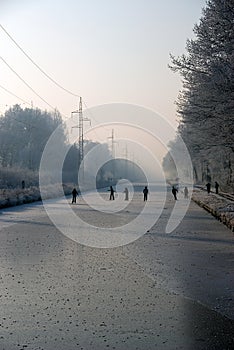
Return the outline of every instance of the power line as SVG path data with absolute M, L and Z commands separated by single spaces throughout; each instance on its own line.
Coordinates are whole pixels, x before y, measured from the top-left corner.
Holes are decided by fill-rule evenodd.
M 0 23 L 0 27 L 12 41 L 20 50 L 33 64 L 36 68 L 40 70 L 41 74 L 42 73 L 51 81 L 57 86 L 68 93 L 76 97 L 80 97 L 80 96 L 76 94 L 65 88 L 52 78 L 32 59 L 25 51 L 14 39 L 6 30 Z
M 23 99 L 16 95 L 12 92 L 7 89 L 1 85 L 0 86 L 1 90 L 2 89 L 13 96 L 22 101 L 22 102 L 31 106 L 31 104 Z
M 65 88 L 52 78 L 31 58 L 25 51 L 16 41 L 0 23 L 0 27 L 11 40 L 18 48 L 41 72 L 42 73 L 50 80 L 56 85 L 60 88 L 73 96 L 77 97 L 81 97 L 80 95 L 76 94 Z M 84 100 L 83 99 L 83 104 L 84 102 L 86 108 L 90 113 L 91 117 L 98 123 L 97 119 L 96 121 L 95 119 Z
M 0 56 L 0 58 L 5 64 L 25 85 L 38 97 L 51 108 L 54 110 L 55 108 L 50 104 L 34 90 L 20 75 L 3 59 L 4 58 Z
M 100 123 L 94 116 L 90 109 L 87 105 L 87 104 L 83 99 L 83 102 L 86 108 L 86 112 L 87 110 L 90 115 L 90 119 L 91 117 L 97 124 L 98 126 Z M 111 129 L 106 127 L 107 126 L 101 125 L 101 129 L 102 128 L 107 131 L 109 132 Z
M 81 97 L 81 96 L 65 88 L 55 80 L 38 65 L 26 52 L 16 41 L 2 25 L 1 23 L 0 26 L 0 27 L 10 39 L 16 46 L 41 73 L 42 73 L 51 81 L 57 86 L 66 92 L 75 97 Z M 41 97 L 15 72 L 6 62 L 3 58 L 1 58 L 8 67 L 25 83 L 32 91 L 48 105 L 52 108 L 55 109 Z M 99 123 L 94 117 L 84 100 L 83 101 L 84 103 L 86 108 L 90 114 L 92 119 Z M 103 126 L 101 127 L 107 131 L 111 130 Z M 15 97 L 17 97 L 16 94 Z
M 55 80 L 38 65 L 26 52 L 16 41 L 2 25 L 1 23 L 0 26 L 0 27 L 10 39 L 16 46 L 41 73 L 42 73 L 51 81 L 57 86 L 66 92 L 75 97 L 81 97 L 81 96 L 65 88 Z M 86 107 L 90 114 L 92 119 L 93 119 L 98 123 L 99 123 L 94 117 L 91 112 L 84 100 L 83 101 Z M 105 130 L 109 131 L 108 129 L 103 126 L 102 126 Z M 19 76 L 15 71 L 14 73 L 19 77 Z M 13 71 L 9 66 L 9 65 L 7 66 Z M 37 94 L 38 97 L 42 98 Z M 32 90 L 28 85 L 27 86 Z M 49 106 L 51 106 L 50 105 L 46 102 Z M 34 89 L 33 92 L 35 93 Z
M 28 105 L 33 109 L 32 104 L 32 102 L 30 103 L 27 101 L 21 98 L 9 90 L 4 87 L 5 86 L 0 85 L 1 90 L 2 89 L 13 96 L 20 100 L 24 103 Z M 62 116 L 66 119 L 68 119 L 68 117 L 63 114 L 60 112 L 59 112 L 61 115 Z M 53 107 L 52 106 L 53 110 L 57 110 Z M 4 114 L 3 111 L 2 114 Z
M 16 74 L 19 79 L 23 81 L 26 86 L 28 87 L 40 98 L 48 105 L 54 110 L 54 107 L 53 107 L 41 97 L 36 93 L 34 89 L 29 86 L 30 85 L 26 83 L 23 78 L 20 77 L 16 71 L 14 71 L 12 67 L 10 67 L 8 63 L 1 57 L 0 57 L 3 61 L 10 69 L 15 74 Z M 31 103 L 28 102 L 15 94 L 6 88 L 4 86 L 0 85 L 0 88 L 20 100 L 24 103 L 31 106 Z M 86 109 L 89 113 L 91 118 L 95 120 L 98 124 L 99 123 L 95 117 L 94 118 L 93 114 L 90 109 L 84 101 L 86 108 Z M 93 131 L 95 134 L 97 139 L 101 140 L 98 136 L 96 131 L 94 129 Z M 100 127 L 109 132 L 110 129 L 108 129 L 104 126 L 103 125 Z M 68 117 L 60 113 L 63 116 L 67 119 Z M 16 120 L 16 121 L 26 124 L 26 123 Z M 4 114 L 3 112 L 2 114 Z

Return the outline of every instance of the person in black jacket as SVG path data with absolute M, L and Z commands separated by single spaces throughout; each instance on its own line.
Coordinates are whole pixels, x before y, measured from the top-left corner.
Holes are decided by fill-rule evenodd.
M 208 182 L 206 185 L 208 195 L 210 192 L 211 188 L 211 184 Z
M 216 182 L 218 181 L 215 181 L 215 188 L 216 194 L 218 194 L 219 186 L 220 185 Z
M 76 203 L 76 198 L 78 194 L 78 193 L 75 187 L 72 191 L 72 197 L 73 195 L 72 200 L 72 204 L 75 203 Z
M 172 193 L 174 197 L 175 200 L 177 200 L 177 193 L 178 191 L 176 187 L 174 185 L 172 188 Z
M 110 198 L 108 199 L 113 200 L 115 199 L 114 196 L 114 192 L 115 192 L 112 186 L 110 186 L 110 191 L 109 189 L 110 193 Z
M 147 186 L 145 186 L 144 190 L 143 188 L 144 201 L 147 201 L 148 197 L 148 191 L 149 193 Z

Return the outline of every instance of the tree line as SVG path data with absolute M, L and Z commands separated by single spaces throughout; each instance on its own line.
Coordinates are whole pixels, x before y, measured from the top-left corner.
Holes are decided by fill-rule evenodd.
M 46 144 L 53 132 L 57 129 L 60 133 L 59 138 L 60 146 L 65 150 L 66 156 L 63 164 L 62 175 L 62 179 L 63 183 L 69 183 L 78 184 L 78 173 L 80 166 L 80 155 L 78 143 L 69 144 L 67 132 L 60 113 L 56 110 L 52 112 L 44 111 L 37 108 L 23 108 L 19 105 L 14 105 L 7 110 L 0 118 L 0 188 L 9 188 L 20 187 L 23 180 L 27 186 L 39 186 L 39 171 L 41 158 Z M 111 159 L 111 154 L 107 144 L 99 144 L 96 142 L 84 140 L 84 153 L 87 153 L 98 144 L 101 149 L 100 155 L 103 166 L 101 166 L 95 179 L 97 187 L 102 187 L 115 184 L 118 179 L 124 178 L 128 178 L 133 181 L 141 181 L 144 177 L 139 168 L 127 160 Z M 86 163 L 87 172 L 86 176 L 87 182 L 94 176 L 93 171 L 94 162 L 99 159 L 91 159 L 90 163 Z M 48 184 L 50 183 L 50 179 L 48 175 Z
M 178 133 L 183 139 L 189 151 L 193 164 L 195 181 L 199 183 L 219 181 L 223 189 L 234 191 L 233 173 L 234 169 L 234 107 L 234 0 L 209 0 L 204 9 L 199 23 L 194 26 L 194 39 L 187 40 L 186 47 L 186 53 L 178 57 L 171 55 L 171 63 L 170 67 L 174 72 L 178 72 L 182 76 L 183 87 L 176 102 L 179 119 Z M 180 152 L 178 139 L 176 139 L 169 144 L 170 152 L 164 157 L 163 166 L 169 177 L 176 176 L 175 164 L 173 164 L 172 155 Z

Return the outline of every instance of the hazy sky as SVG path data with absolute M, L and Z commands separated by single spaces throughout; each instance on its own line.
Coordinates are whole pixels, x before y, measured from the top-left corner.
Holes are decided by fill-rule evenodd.
M 201 10 L 205 5 L 205 0 L 98 0 L 69 0 L 65 1 L 45 0 L 20 0 L 0 0 L 0 22 L 13 38 L 42 69 L 65 88 L 83 97 L 88 107 L 114 102 L 126 102 L 146 107 L 158 112 L 176 125 L 175 102 L 181 86 L 180 77 L 169 70 L 168 65 L 170 52 L 176 55 L 182 54 L 185 49 L 186 39 L 193 36 L 192 28 L 201 16 Z M 0 46 L 1 56 L 5 61 L 0 60 L 0 85 L 6 88 L 29 103 L 33 100 L 33 105 L 42 109 L 51 109 L 47 105 L 30 91 L 9 68 L 6 63 L 13 69 L 44 99 L 51 105 L 58 108 L 61 113 L 69 117 L 72 110 L 77 109 L 78 99 L 60 89 L 51 82 L 40 72 L 32 64 L 20 51 L 0 28 Z M 16 103 L 23 103 L 0 88 L 0 112 L 4 112 L 5 108 Z

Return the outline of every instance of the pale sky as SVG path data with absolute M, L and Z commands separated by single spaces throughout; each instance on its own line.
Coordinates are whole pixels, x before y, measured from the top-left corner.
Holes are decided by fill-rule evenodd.
M 128 103 L 143 106 L 159 113 L 176 126 L 176 107 L 174 103 L 181 88 L 180 77 L 172 72 L 167 66 L 169 62 L 169 52 L 179 55 L 185 52 L 186 39 L 193 36 L 192 29 L 201 16 L 201 10 L 205 5 L 205 0 L 166 0 L 162 1 L 152 0 L 69 0 L 65 1 L 45 0 L 20 0 L 0 0 L 0 23 L 33 60 L 55 80 L 65 88 L 77 94 L 82 96 L 88 107 L 115 102 Z M 78 108 L 78 99 L 61 90 L 44 76 L 23 54 L 0 28 L 0 56 L 44 99 L 51 105 L 55 107 L 65 116 L 70 117 L 71 112 Z M 0 85 L 29 103 L 33 102 L 34 107 L 50 110 L 48 106 L 23 84 L 4 62 L 0 59 Z M 23 108 L 27 105 L 0 88 L 0 112 L 4 112 L 7 107 L 19 102 Z

